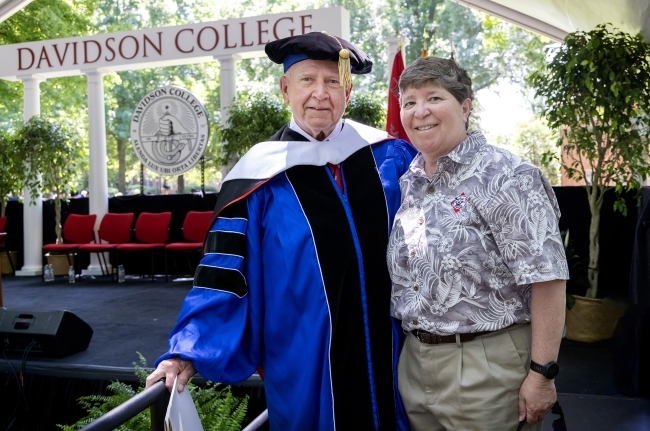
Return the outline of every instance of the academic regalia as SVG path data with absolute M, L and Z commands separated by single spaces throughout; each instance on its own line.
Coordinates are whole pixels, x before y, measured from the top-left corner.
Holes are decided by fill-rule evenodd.
M 408 429 L 408 422 L 399 397 L 395 380 L 401 333 L 399 323 L 390 318 L 390 280 L 385 259 L 390 230 L 400 202 L 399 177 L 406 171 L 416 152 L 408 143 L 389 137 L 386 133 L 348 120 L 338 123 L 335 138 L 314 143 L 286 125 L 269 140 L 252 147 L 227 176 L 218 197 L 214 219 L 205 241 L 204 254 L 169 341 L 169 351 L 157 361 L 175 357 L 192 361 L 197 371 L 207 379 L 231 385 L 245 380 L 262 366 L 271 429 L 276 431 L 385 430 Z M 297 41 L 324 42 L 339 41 L 331 36 L 312 33 Z M 344 189 L 341 193 L 328 164 L 340 165 Z M 272 61 L 274 49 L 288 49 L 277 40 L 266 46 Z M 356 52 L 350 68 L 363 67 Z

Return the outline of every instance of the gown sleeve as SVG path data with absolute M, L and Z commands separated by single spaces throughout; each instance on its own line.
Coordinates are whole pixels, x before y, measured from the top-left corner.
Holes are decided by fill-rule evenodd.
M 177 322 L 170 335 L 168 352 L 156 360 L 156 366 L 162 360 L 174 357 L 192 361 L 196 370 L 206 379 L 229 384 L 240 382 L 252 375 L 260 363 L 260 335 L 262 327 L 261 286 L 249 285 L 250 280 L 258 280 L 261 271 L 259 223 L 255 211 L 249 211 L 249 199 L 243 199 L 225 208 L 211 226 L 204 245 L 204 255 L 195 273 L 194 285 L 184 301 Z

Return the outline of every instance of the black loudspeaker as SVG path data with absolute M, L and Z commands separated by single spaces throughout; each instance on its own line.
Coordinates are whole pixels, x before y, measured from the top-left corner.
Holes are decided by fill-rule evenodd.
M 53 358 L 62 358 L 86 350 L 90 342 L 93 332 L 90 326 L 76 315 L 68 311 L 29 311 L 0 308 L 0 349 L 4 347 L 6 354 L 24 354 L 25 350 L 29 348 L 28 357 L 35 356 Z

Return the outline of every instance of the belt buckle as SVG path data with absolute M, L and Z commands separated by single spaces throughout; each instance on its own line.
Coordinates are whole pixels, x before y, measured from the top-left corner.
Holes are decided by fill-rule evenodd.
M 417 330 L 417 338 L 422 342 L 426 344 L 440 344 L 442 340 L 440 335 L 432 333 L 425 331 Z

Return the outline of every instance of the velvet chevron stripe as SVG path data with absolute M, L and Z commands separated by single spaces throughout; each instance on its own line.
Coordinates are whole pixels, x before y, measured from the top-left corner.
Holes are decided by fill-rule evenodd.
M 393 429 L 395 422 L 395 409 L 392 395 L 377 397 L 377 393 L 393 395 L 392 369 L 392 329 L 388 315 L 390 295 L 384 291 L 383 298 L 374 298 L 378 289 L 391 289 L 385 262 L 385 245 L 388 239 L 387 213 L 370 213 L 371 209 L 386 208 L 382 186 L 371 150 L 367 148 L 358 151 L 342 164 L 346 185 L 346 197 L 340 196 L 326 167 L 296 166 L 285 172 L 293 187 L 311 227 L 321 269 L 332 322 L 332 339 L 329 354 L 330 358 L 336 429 Z M 358 241 L 353 237 L 352 224 L 354 224 Z M 359 393 L 370 394 L 367 398 L 360 398 Z M 358 391 L 361 386 L 371 390 Z M 350 205 L 347 212 L 344 205 Z M 366 285 L 360 284 L 365 279 Z

